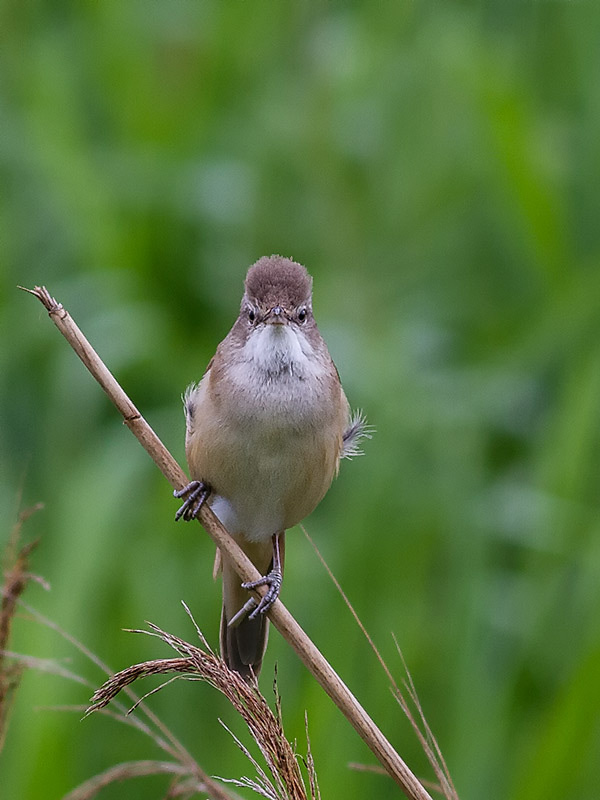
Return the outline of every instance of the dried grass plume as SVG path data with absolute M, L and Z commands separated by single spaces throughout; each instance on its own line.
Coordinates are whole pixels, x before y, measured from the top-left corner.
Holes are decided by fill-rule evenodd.
M 256 779 L 244 778 L 240 780 L 222 779 L 240 786 L 249 787 L 262 796 L 277 800 L 319 800 L 320 796 L 315 769 L 310 752 L 305 762 L 309 780 L 309 790 L 306 789 L 296 753 L 285 736 L 280 711 L 279 697 L 276 692 L 276 712 L 272 710 L 259 690 L 257 682 L 247 682 L 237 673 L 231 670 L 221 658 L 213 652 L 199 628 L 194 623 L 202 646 L 193 645 L 149 622 L 149 630 L 131 631 L 158 637 L 178 653 L 178 657 L 146 661 L 131 666 L 115 674 L 94 693 L 86 715 L 103 708 L 123 690 L 137 680 L 154 675 L 164 676 L 168 679 L 145 696 L 161 689 L 173 680 L 179 678 L 204 681 L 223 694 L 244 720 L 267 765 L 270 776 L 235 736 L 234 740 L 254 765 L 257 775 Z

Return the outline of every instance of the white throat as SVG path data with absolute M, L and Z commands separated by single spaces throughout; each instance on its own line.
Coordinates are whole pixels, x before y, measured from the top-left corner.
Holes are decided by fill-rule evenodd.
M 287 324 L 265 324 L 252 331 L 245 344 L 243 350 L 245 358 L 255 366 L 270 376 L 283 375 L 287 374 L 301 377 L 314 369 L 314 350 L 304 333 Z

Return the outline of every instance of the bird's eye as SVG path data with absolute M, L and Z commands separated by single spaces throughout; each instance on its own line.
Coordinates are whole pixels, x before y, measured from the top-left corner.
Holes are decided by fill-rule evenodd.
M 248 320 L 252 323 L 255 321 L 256 317 L 256 312 L 253 307 L 249 307 L 248 310 Z
M 307 315 L 307 311 L 305 307 L 301 307 L 298 312 L 297 317 L 300 323 L 302 323 L 306 321 Z

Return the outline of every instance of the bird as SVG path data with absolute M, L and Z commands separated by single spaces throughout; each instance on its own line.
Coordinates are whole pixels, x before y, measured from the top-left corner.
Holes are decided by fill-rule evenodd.
M 314 319 L 312 304 L 312 279 L 304 265 L 279 255 L 261 257 L 247 272 L 239 315 L 225 339 L 220 343 L 201 380 L 189 386 L 183 396 L 186 425 L 186 457 L 192 481 L 174 494 L 183 501 L 175 519 L 192 520 L 205 501 L 262 575 L 258 581 L 242 583 L 226 555 L 217 553 L 222 572 L 223 601 L 220 628 L 221 656 L 229 667 L 249 682 L 258 678 L 268 638 L 267 612 L 279 595 L 283 578 L 285 531 L 300 523 L 320 503 L 337 474 L 341 459 L 361 454 L 361 440 L 371 435 L 361 410 L 352 414 L 336 367 Z M 264 585 L 269 588 L 259 602 L 249 597 L 248 590 Z

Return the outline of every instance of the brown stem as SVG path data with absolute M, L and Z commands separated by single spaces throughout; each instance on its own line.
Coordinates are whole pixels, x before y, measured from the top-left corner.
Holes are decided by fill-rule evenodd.
M 296 652 L 307 668 L 346 717 L 388 773 L 402 789 L 409 800 L 432 800 L 429 794 L 324 657 L 282 603 L 278 599 L 268 613 L 273 624 Z M 178 490 L 189 484 L 188 478 L 131 401 L 63 306 L 51 296 L 45 287 L 23 289 L 38 298 L 48 311 L 50 317 L 123 416 L 125 422 L 174 488 Z M 220 550 L 226 554 L 243 581 L 250 582 L 261 577 L 252 563 L 226 531 L 209 507 L 205 503 L 200 511 L 199 520 Z M 256 590 L 259 595 L 267 591 L 268 587 L 260 587 Z

